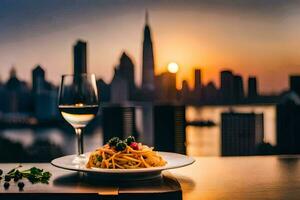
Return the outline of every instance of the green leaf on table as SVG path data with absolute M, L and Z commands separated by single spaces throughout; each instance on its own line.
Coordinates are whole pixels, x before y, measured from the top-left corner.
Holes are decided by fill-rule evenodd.
M 17 181 L 23 178 L 23 177 L 28 179 L 32 184 L 39 183 L 49 184 L 49 180 L 52 174 L 49 172 L 43 170 L 36 167 L 33 167 L 29 169 L 20 171 L 20 170 L 17 169 L 21 166 L 17 166 L 19 167 L 14 168 L 8 172 L 6 176 L 9 176 L 9 178 L 14 178 L 15 181 Z

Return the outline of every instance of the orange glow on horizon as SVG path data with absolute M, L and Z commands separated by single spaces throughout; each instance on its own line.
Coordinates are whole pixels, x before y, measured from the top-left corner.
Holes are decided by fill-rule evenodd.
M 266 93 L 275 92 L 288 88 L 288 75 L 300 73 L 299 69 L 300 57 L 298 38 L 300 30 L 297 25 L 298 16 L 291 15 L 291 23 L 278 24 L 275 18 L 270 19 L 255 15 L 231 12 L 225 12 L 220 15 L 220 9 L 212 10 L 201 7 L 193 9 L 170 9 L 167 13 L 163 7 L 149 11 L 149 23 L 151 30 L 154 51 L 155 67 L 155 73 L 159 74 L 166 71 L 170 61 L 175 62 L 180 66 L 180 70 L 176 73 L 177 79 L 176 87 L 180 89 L 183 80 L 187 80 L 190 88 L 194 88 L 194 68 L 201 69 L 202 75 L 202 81 L 205 85 L 211 80 L 219 87 L 219 72 L 224 69 L 231 69 L 234 73 L 242 75 L 245 82 L 250 74 L 258 77 L 259 90 Z M 2 81 L 7 81 L 11 64 L 16 64 L 18 77 L 27 81 L 31 81 L 31 70 L 38 62 L 46 71 L 48 80 L 58 85 L 60 74 L 72 73 L 73 57 L 71 49 L 74 41 L 79 38 L 87 40 L 88 44 L 88 60 L 89 72 L 95 73 L 98 78 L 102 78 L 106 83 L 110 83 L 121 52 L 126 51 L 133 60 L 135 67 L 135 81 L 139 87 L 141 83 L 142 65 L 141 52 L 144 23 L 144 11 L 138 10 L 135 6 L 123 13 L 117 12 L 112 16 L 112 12 L 98 12 L 93 15 L 80 16 L 74 11 L 77 21 L 70 16 L 58 16 L 59 20 L 66 20 L 61 27 L 43 27 L 48 23 L 35 24 L 35 20 L 31 22 L 37 29 L 37 37 L 28 37 L 32 31 L 28 30 L 28 34 L 20 34 L 16 41 L 15 30 L 23 30 L 22 26 L 17 29 L 11 29 L 11 34 L 6 34 L 7 38 L 1 37 L 3 41 L 0 50 L 1 67 L 0 72 Z M 74 22 L 75 26 L 69 22 Z

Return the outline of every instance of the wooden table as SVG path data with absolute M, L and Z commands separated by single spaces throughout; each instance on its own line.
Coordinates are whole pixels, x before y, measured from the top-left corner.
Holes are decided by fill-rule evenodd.
M 50 181 L 49 185 L 25 183 L 24 191 L 20 192 L 13 182 L 9 190 L 4 190 L 2 180 L 0 190 L 0 199 L 41 199 L 41 197 L 49 197 L 48 199 L 120 199 L 136 199 L 134 198 L 129 198 L 130 194 L 135 194 L 138 199 L 162 199 L 171 197 L 166 199 L 181 199 L 182 196 L 184 200 L 203 199 L 300 199 L 300 156 L 262 156 L 260 157 L 197 157 L 195 163 L 190 166 L 165 172 L 163 179 L 140 182 L 114 184 L 116 183 L 103 183 L 98 180 L 92 180 L 80 174 L 56 168 L 48 164 L 40 164 L 38 163 L 22 165 L 26 167 L 35 166 L 50 171 L 53 175 Z M 6 171 L 17 164 L 0 164 L 1 168 Z M 118 194 L 122 196 L 117 197 L 113 195 Z M 147 196 L 142 195 L 147 193 Z

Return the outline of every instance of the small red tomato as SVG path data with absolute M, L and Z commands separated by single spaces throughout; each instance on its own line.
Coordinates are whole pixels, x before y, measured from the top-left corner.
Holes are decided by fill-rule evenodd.
M 131 142 L 130 147 L 135 150 L 139 150 L 139 147 L 137 142 Z

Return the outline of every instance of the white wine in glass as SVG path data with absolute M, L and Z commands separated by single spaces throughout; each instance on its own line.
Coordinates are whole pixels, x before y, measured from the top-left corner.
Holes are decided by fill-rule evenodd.
M 83 128 L 94 118 L 98 111 L 98 105 L 88 105 L 80 104 L 76 104 L 74 105 L 63 105 L 59 106 L 59 109 L 64 119 L 69 123 L 75 128 Z
M 78 152 L 76 157 L 73 161 L 74 164 L 80 164 L 85 162 L 86 158 L 84 154 L 83 141 L 83 130 L 90 121 L 97 115 L 99 102 L 98 97 L 95 75 L 83 74 L 73 76 L 75 75 L 63 75 L 60 87 L 59 94 L 59 109 L 63 117 L 75 130 L 77 137 Z

